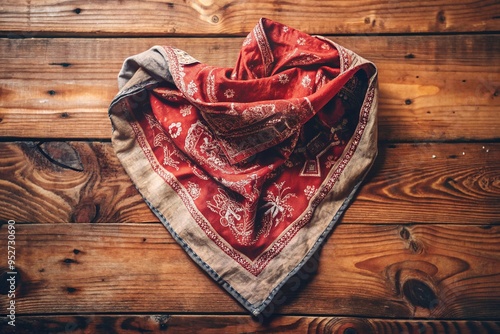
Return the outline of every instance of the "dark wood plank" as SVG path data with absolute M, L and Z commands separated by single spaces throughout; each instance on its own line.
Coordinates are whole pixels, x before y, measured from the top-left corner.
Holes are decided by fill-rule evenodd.
M 339 224 L 319 254 L 305 268 L 277 297 L 276 302 L 263 316 L 276 312 L 285 314 L 346 315 L 355 314 L 362 317 L 469 319 L 488 319 L 497 317 L 500 311 L 500 225 L 487 228 L 464 225 L 367 225 Z M 111 224 L 16 224 L 16 300 L 16 314 L 153 312 L 159 310 L 164 312 L 221 313 L 244 312 L 241 306 L 206 275 L 200 269 L 176 243 L 161 224 Z M 5 223 L 0 229 L 0 240 L 7 240 L 7 227 Z M 5 310 L 10 299 L 0 298 L 0 309 Z M 0 254 L 6 254 L 6 241 L 0 245 Z M 7 280 L 1 279 L 0 287 L 5 292 Z
M 380 75 L 379 133 L 382 140 L 398 141 L 485 140 L 499 139 L 500 118 L 496 116 L 500 106 L 498 95 L 500 83 L 500 35 L 470 35 L 466 36 L 377 36 L 335 37 L 336 41 L 378 64 Z M 117 91 L 116 77 L 124 58 L 143 51 L 156 44 L 170 44 L 186 50 L 202 61 L 211 64 L 230 67 L 234 65 L 242 38 L 208 38 L 204 39 L 174 38 L 169 39 L 32 39 L 22 40 L 0 39 L 0 61 L 3 65 L 0 71 L 0 131 L 2 136 L 40 138 L 109 138 L 111 131 L 106 109 Z
M 283 333 L 347 334 L 354 333 L 399 334 L 403 333 L 414 334 L 420 333 L 433 334 L 488 334 L 500 332 L 500 323 L 495 321 L 459 321 L 428 319 L 423 320 L 399 319 L 369 319 L 363 318 L 288 316 L 276 317 L 270 321 L 264 323 L 248 316 L 186 315 L 153 314 L 143 315 L 98 315 L 54 316 L 21 316 L 16 319 L 16 328 L 9 327 L 5 317 L 0 319 L 0 328 L 4 334 L 47 334 L 68 333 L 77 334 L 96 333 L 115 334 L 138 333 L 174 333 L 193 334 L 202 333 L 206 334 L 235 333 Z
M 342 220 L 351 223 L 409 223 L 413 222 L 438 223 L 460 223 L 485 225 L 498 223 L 500 215 L 500 163 L 500 143 L 481 144 L 389 144 L 383 145 L 373 170 Z M 154 222 L 158 220 L 150 211 L 128 178 L 116 157 L 110 143 L 86 142 L 47 142 L 40 145 L 30 142 L 18 143 L 0 143 L 0 220 L 13 219 L 19 222 L 45 223 L 50 222 Z
M 138 2 L 133 0 L 94 2 L 79 0 L 72 1 L 42 0 L 23 1 L 11 0 L 3 0 L 0 16 L 0 32 L 30 37 L 37 34 L 82 35 L 133 35 L 150 36 L 167 35 L 244 34 L 253 28 L 260 17 L 267 17 L 311 33 L 362 34 L 491 31 L 500 31 L 499 19 L 500 9 L 498 1 L 492 0 L 475 1 L 471 0 L 436 0 L 423 4 L 417 1 L 377 1 L 361 0 L 354 4 L 350 1 L 334 1 L 306 0 L 298 2 L 267 1 L 206 0 L 192 1 L 172 0 L 167 2 L 148 0 Z

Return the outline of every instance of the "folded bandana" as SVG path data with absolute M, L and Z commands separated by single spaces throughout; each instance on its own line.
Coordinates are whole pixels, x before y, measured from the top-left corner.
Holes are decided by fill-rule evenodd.
M 299 270 L 318 249 L 346 207 L 376 157 L 376 111 L 377 105 L 376 70 L 373 64 L 331 41 L 319 36 L 314 37 L 273 21 L 262 19 L 244 41 L 235 68 L 220 68 L 201 63 L 183 51 L 169 46 L 157 47 L 126 60 L 119 76 L 120 91 L 111 104 L 109 113 L 113 127 L 112 142 L 118 158 L 147 203 L 177 241 L 200 267 L 255 316 L 263 311 L 286 281 Z

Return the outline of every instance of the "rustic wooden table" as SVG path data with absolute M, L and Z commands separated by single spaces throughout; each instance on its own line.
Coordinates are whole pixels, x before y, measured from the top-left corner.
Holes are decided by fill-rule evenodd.
M 500 50 L 500 4 L 498 0 L 374 1 L 280 1 L 182 0 L 109 1 L 3 0 L 0 6 L 0 310 L 0 333 L 138 333 L 151 332 L 194 333 L 254 332 L 395 333 L 500 333 Z M 116 76 L 124 59 L 158 44 L 178 46 L 206 64 L 232 67 L 243 39 L 261 17 L 268 17 L 312 34 L 322 34 L 374 62 L 379 68 L 380 97 L 379 118 L 380 157 L 361 190 L 300 284 L 286 288 L 272 316 L 253 318 L 190 260 L 145 205 L 115 157 L 110 142 L 111 129 L 106 109 L 117 90 Z M 15 267 L 9 268 L 8 256 L 15 255 Z M 12 300 L 15 304 L 15 328 L 12 324 Z

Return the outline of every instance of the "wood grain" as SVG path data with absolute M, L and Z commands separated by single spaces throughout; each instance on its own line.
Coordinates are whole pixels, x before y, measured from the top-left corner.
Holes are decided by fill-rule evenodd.
M 500 35 L 446 36 L 375 36 L 335 37 L 334 40 L 376 63 L 379 70 L 380 92 L 379 119 L 380 139 L 392 141 L 495 140 L 499 138 L 500 119 L 497 115 L 500 105 L 498 94 L 500 86 Z M 117 91 L 116 78 L 122 63 L 126 57 L 142 52 L 156 44 L 168 44 L 184 49 L 200 60 L 213 65 L 230 67 L 234 65 L 242 38 L 93 39 L 42 39 L 0 39 L 0 61 L 3 65 L 0 71 L 0 132 L 2 136 L 22 138 L 93 138 L 109 139 L 111 131 L 106 109 Z
M 1 185 L 0 189 L 1 219 L 13 219 L 26 222 L 130 222 L 142 217 L 141 221 L 157 221 L 134 187 L 115 156 L 110 144 L 78 142 L 52 142 L 53 150 L 47 150 L 47 145 L 38 145 L 34 143 L 0 144 Z M 81 169 L 71 168 L 72 158 L 69 163 L 63 160 L 68 156 L 76 156 Z M 62 152 L 58 163 L 53 158 L 56 149 Z
M 458 321 L 427 319 L 423 320 L 381 319 L 371 319 L 336 317 L 281 316 L 264 323 L 246 316 L 186 315 L 153 314 L 143 315 L 82 315 L 73 316 L 22 316 L 17 318 L 15 331 L 7 325 L 5 317 L 0 319 L 0 328 L 4 334 L 53 334 L 62 333 L 66 334 L 107 333 L 123 334 L 130 333 L 148 333 L 152 332 L 194 334 L 200 333 L 209 334 L 232 333 L 283 333 L 347 334 L 364 333 L 391 334 L 413 333 L 440 334 L 476 334 L 500 332 L 500 323 L 493 321 Z
M 350 1 L 336 1 L 304 0 L 299 2 L 265 1 L 207 0 L 135 1 L 129 0 L 100 2 L 83 0 L 68 1 L 50 0 L 35 0 L 29 1 L 3 0 L 0 15 L 0 32 L 14 36 L 27 37 L 50 34 L 65 35 L 112 35 L 121 36 L 139 35 L 143 36 L 233 34 L 242 35 L 251 30 L 261 17 L 267 17 L 313 34 L 361 34 L 493 31 L 500 31 L 500 4 L 494 0 L 475 1 L 471 0 L 444 0 L 430 1 L 423 3 L 419 1 L 357 1 L 355 5 Z
M 354 314 L 364 317 L 468 319 L 487 319 L 498 316 L 500 308 L 500 226 L 484 227 L 463 225 L 367 225 L 339 224 L 323 248 L 277 296 L 274 303 L 262 314 L 261 320 L 273 313 L 291 314 L 342 315 Z M 192 261 L 161 224 L 16 224 L 16 309 L 16 314 L 112 313 L 150 312 L 155 309 L 164 312 L 205 312 L 225 314 L 246 312 Z M 5 223 L 0 229 L 0 240 L 7 240 L 7 227 Z M 8 298 L 0 298 L 0 309 L 6 310 Z M 1 279 L 0 290 L 6 291 L 7 279 Z M 0 245 L 1 254 L 6 254 L 6 242 Z M 0 273 L 5 278 L 5 266 Z
M 461 223 L 486 225 L 499 223 L 500 213 L 500 144 L 389 144 L 383 145 L 373 170 L 342 220 L 351 223 Z M 47 223 L 79 222 L 83 223 L 96 222 L 154 222 L 158 221 L 145 204 L 118 161 L 110 143 L 88 142 L 46 142 L 42 144 L 24 142 L 20 143 L 0 143 L 0 221 L 10 219 L 20 222 Z
M 120 0 L 100 1 L 78 0 L 1 0 L 0 5 L 0 227 L 0 240 L 7 240 L 7 220 L 16 220 L 16 330 L 7 324 L 6 242 L 0 242 L 0 333 L 178 333 L 269 332 L 361 334 L 366 333 L 500 333 L 500 108 L 500 2 L 496 0 L 375 1 L 319 0 L 284 1 L 268 0 Z M 109 141 L 111 130 L 106 108 L 117 91 L 116 77 L 124 59 L 156 45 L 174 45 L 210 65 L 232 67 L 244 37 L 262 17 L 268 17 L 312 34 L 325 35 L 378 65 L 380 86 L 379 132 L 382 143 L 379 158 L 356 198 L 320 252 L 284 288 L 263 315 L 255 319 L 195 265 L 146 206 L 116 158 Z

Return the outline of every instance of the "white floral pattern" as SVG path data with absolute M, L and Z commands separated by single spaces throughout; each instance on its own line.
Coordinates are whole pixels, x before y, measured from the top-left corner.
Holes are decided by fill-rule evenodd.
M 210 102 L 218 102 L 217 96 L 217 92 L 215 80 L 215 75 L 212 73 L 215 71 L 215 67 L 214 69 L 210 70 L 207 80 L 207 95 L 209 99 Z
M 248 245 L 255 241 L 251 238 L 253 231 L 253 222 L 249 219 L 248 214 L 250 208 L 246 205 L 240 203 L 234 199 L 227 193 L 222 188 L 218 188 L 218 193 L 213 196 L 213 201 L 207 201 L 207 207 L 213 212 L 219 215 L 220 219 L 219 219 L 221 226 L 229 228 L 240 244 Z
M 243 122 L 254 122 L 255 119 L 261 119 L 273 114 L 275 114 L 274 113 L 276 109 L 276 105 L 274 104 L 259 104 L 261 105 L 256 105 L 244 110 L 241 113 Z
M 330 169 L 335 163 L 337 159 L 332 155 L 328 156 L 325 164 L 326 168 Z
M 224 96 L 229 99 L 233 98 L 235 95 L 235 91 L 232 89 L 228 89 L 224 92 Z
M 199 121 L 196 121 L 187 131 L 184 147 L 191 157 L 197 161 L 200 165 L 207 164 L 214 169 L 229 174 L 238 174 L 244 171 L 248 172 L 253 169 L 257 168 L 255 165 L 250 168 L 240 168 L 234 165 L 230 165 L 224 153 L 221 149 L 219 141 L 215 140 L 213 136 L 205 125 Z
M 224 179 L 226 178 L 221 178 L 220 180 L 221 184 L 222 184 L 232 190 L 244 195 L 245 198 L 250 198 L 250 193 L 249 195 L 245 189 L 245 188 L 250 182 L 252 180 L 248 179 L 244 179 L 237 181 L 231 181 Z
M 191 114 L 191 112 L 192 106 L 190 105 L 186 105 L 180 108 L 180 112 L 183 117 L 185 117 Z
M 199 61 L 190 55 L 186 52 L 182 50 L 176 48 L 172 48 L 172 50 L 175 54 L 180 64 L 184 65 L 199 62 Z
M 298 38 L 297 40 L 297 44 L 302 46 L 305 45 L 306 41 L 306 39 L 304 38 Z
M 307 199 L 310 200 L 315 193 L 316 193 L 316 189 L 315 186 L 308 185 L 304 190 L 304 194 L 305 194 Z
M 262 221 L 263 226 L 262 227 L 264 235 L 268 235 L 272 227 L 278 225 L 283 221 L 285 217 L 291 217 L 294 209 L 288 202 L 289 198 L 296 197 L 295 193 L 287 192 L 292 188 L 288 187 L 284 187 L 285 181 L 282 182 L 273 184 L 274 188 L 278 191 L 276 193 L 271 190 L 268 190 L 266 195 L 263 199 L 267 202 L 261 207 L 266 210 L 265 212 Z
M 187 90 L 186 91 L 188 95 L 192 97 L 198 90 L 197 86 L 196 85 L 193 80 L 188 84 Z
M 195 200 L 200 196 L 201 190 L 199 185 L 193 182 L 189 181 L 187 184 L 187 190 L 190 196 Z
M 146 120 L 147 120 L 149 125 L 152 131 L 155 128 L 161 131 L 163 131 L 163 129 L 161 125 L 156 118 L 155 118 L 149 114 L 145 114 Z
M 285 83 L 286 85 L 289 81 L 289 78 L 287 74 L 279 74 L 278 79 L 279 82 L 284 85 Z
M 202 144 L 200 146 L 200 150 L 204 155 L 208 157 L 208 161 L 212 162 L 212 163 L 220 168 L 223 168 L 227 166 L 227 162 L 222 159 L 221 160 L 220 148 L 215 141 L 211 141 L 206 137 L 204 137 L 203 140 Z
M 178 123 L 174 123 L 170 124 L 169 129 L 170 136 L 173 138 L 177 138 L 181 133 L 182 131 L 182 127 L 180 122 L 176 122 Z
M 165 92 L 161 93 L 162 98 L 163 98 L 170 101 L 177 101 L 178 99 L 178 98 L 173 92 L 169 91 L 170 92 Z
M 311 77 L 310 79 L 309 75 L 307 75 L 302 78 L 301 85 L 305 88 L 309 88 L 311 81 Z
M 162 132 L 156 134 L 153 140 L 153 145 L 156 147 L 162 147 L 164 157 L 162 163 L 164 166 L 168 166 L 173 168 L 179 170 L 178 166 L 180 162 L 174 159 L 173 156 L 177 156 L 180 157 L 178 153 L 173 149 L 171 149 L 167 143 L 170 143 L 170 139 Z
M 220 222 L 222 226 L 226 227 L 230 225 L 234 225 L 236 220 L 237 221 L 242 219 L 241 213 L 245 210 L 235 201 L 230 198 L 221 188 L 218 188 L 218 194 L 215 194 L 213 198 L 213 202 L 208 200 L 207 204 L 208 208 L 212 211 L 219 214 L 220 218 Z
M 172 167 L 173 168 L 177 170 L 179 170 L 178 164 L 179 166 L 179 161 L 177 161 L 171 156 L 177 155 L 175 151 L 173 149 L 171 152 L 167 146 L 163 146 L 164 157 L 163 160 L 163 165 Z

